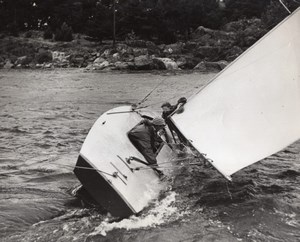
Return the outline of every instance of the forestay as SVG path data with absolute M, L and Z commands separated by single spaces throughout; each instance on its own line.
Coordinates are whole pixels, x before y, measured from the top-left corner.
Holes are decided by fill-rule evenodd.
M 193 146 L 201 153 L 205 153 L 215 167 L 225 176 L 229 179 L 232 174 L 243 168 L 279 151 L 300 138 L 300 7 L 294 13 L 285 19 L 212 80 L 208 85 L 186 103 L 184 113 L 173 115 L 172 120 L 185 137 L 191 141 Z

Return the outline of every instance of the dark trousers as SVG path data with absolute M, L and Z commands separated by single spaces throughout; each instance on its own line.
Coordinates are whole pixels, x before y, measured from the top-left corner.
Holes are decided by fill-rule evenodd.
M 158 163 L 157 162 L 155 154 L 153 150 L 150 142 L 148 142 L 141 140 L 137 137 L 134 135 L 130 133 L 128 133 L 128 137 L 129 139 L 132 143 L 137 149 L 144 157 L 146 160 L 150 165 L 154 165 Z

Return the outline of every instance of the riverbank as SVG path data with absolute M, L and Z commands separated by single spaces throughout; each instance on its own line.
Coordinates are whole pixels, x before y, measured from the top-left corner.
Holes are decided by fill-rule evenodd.
M 199 26 L 191 35 L 188 41 L 180 41 L 169 45 L 163 44 L 155 44 L 154 42 L 132 38 L 124 41 L 118 41 L 114 47 L 111 41 L 93 42 L 88 37 L 78 34 L 74 35 L 74 40 L 70 42 L 57 42 L 53 40 L 44 40 L 42 31 L 29 31 L 21 34 L 17 37 L 1 34 L 0 39 L 0 68 L 10 69 L 11 68 L 68 68 L 72 67 L 79 68 L 84 68 L 87 70 L 102 70 L 107 71 L 124 70 L 196 70 L 205 72 L 210 71 L 219 71 L 241 54 L 245 50 L 259 39 L 265 32 L 260 19 L 251 19 L 249 20 L 242 20 L 225 25 L 222 30 L 213 30 Z

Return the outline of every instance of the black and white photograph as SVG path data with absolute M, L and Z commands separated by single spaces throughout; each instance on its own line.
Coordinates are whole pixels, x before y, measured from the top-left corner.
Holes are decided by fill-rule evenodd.
M 300 0 L 0 0 L 0 242 L 295 242 L 300 241 Z

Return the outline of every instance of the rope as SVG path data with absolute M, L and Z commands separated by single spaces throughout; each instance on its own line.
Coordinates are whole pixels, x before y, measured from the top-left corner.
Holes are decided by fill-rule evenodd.
M 115 177 L 116 177 L 116 175 L 108 173 L 98 169 L 94 168 L 85 167 L 79 166 L 74 166 L 74 168 L 83 169 L 90 170 L 94 170 L 110 176 Z M 62 166 L 71 167 L 68 165 L 64 165 Z
M 147 100 L 148 97 L 152 94 L 154 90 L 158 88 L 168 77 L 165 78 L 160 82 L 146 95 L 137 105 L 138 106 Z
M 185 165 L 181 164 L 180 165 L 176 165 L 164 166 L 155 166 L 155 168 L 162 169 L 173 169 L 175 167 L 182 167 Z M 133 170 L 147 170 L 152 169 L 151 167 L 137 167 Z M 187 165 L 199 165 L 199 163 L 187 163 L 189 164 L 184 164 Z
M 160 100 L 159 102 L 155 102 L 148 104 L 148 105 L 136 108 L 137 109 L 143 109 L 154 106 L 162 103 L 161 102 Z M 182 93 L 182 96 L 190 96 L 190 93 L 192 93 L 191 96 L 194 92 L 194 90 L 192 89 L 188 91 Z M 175 95 L 169 98 L 168 99 L 169 101 L 174 99 L 178 98 L 178 95 Z
M 227 191 L 231 199 L 232 201 L 233 199 L 233 198 L 228 186 L 228 182 L 226 182 Z
M 279 0 L 279 1 L 281 4 L 286 10 L 290 15 L 291 13 L 291 12 L 288 8 L 282 1 L 283 0 Z

